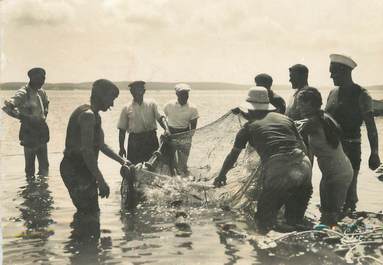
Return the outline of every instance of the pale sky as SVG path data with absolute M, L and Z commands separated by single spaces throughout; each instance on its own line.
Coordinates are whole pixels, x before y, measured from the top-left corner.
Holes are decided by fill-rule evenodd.
M 107 78 L 112 80 L 179 81 L 202 81 L 242 83 L 247 84 L 252 83 L 255 74 L 265 72 L 272 75 L 276 84 L 288 84 L 288 67 L 296 63 L 306 64 L 310 70 L 309 83 L 313 85 L 332 85 L 328 72 L 329 54 L 335 52 L 350 55 L 359 65 L 354 71 L 354 80 L 362 85 L 383 84 L 383 0 L 377 0 L 225 0 L 62 0 L 0 0 L 1 10 L 1 82 L 16 81 L 26 81 L 26 71 L 33 66 L 43 66 L 47 71 L 47 82 L 69 82 L 92 81 L 99 78 Z

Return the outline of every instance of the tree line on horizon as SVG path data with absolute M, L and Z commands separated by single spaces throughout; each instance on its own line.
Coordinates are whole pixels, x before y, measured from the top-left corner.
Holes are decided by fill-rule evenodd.
M 191 85 L 192 89 L 199 90 L 245 90 L 255 84 L 239 84 L 219 82 L 185 82 Z M 44 83 L 44 90 L 90 90 L 92 86 L 92 82 L 80 82 L 78 83 Z M 146 82 L 146 90 L 173 90 L 175 84 L 180 82 Z M 26 84 L 26 82 L 6 82 L 0 84 L 0 90 L 16 90 L 20 88 Z M 113 83 L 115 83 L 120 89 L 125 90 L 129 90 L 128 84 L 132 81 L 117 81 Z M 273 85 L 273 89 L 291 89 L 291 85 Z M 383 85 L 366 86 L 367 90 L 383 89 Z M 324 87 L 327 88 L 332 88 L 330 87 Z

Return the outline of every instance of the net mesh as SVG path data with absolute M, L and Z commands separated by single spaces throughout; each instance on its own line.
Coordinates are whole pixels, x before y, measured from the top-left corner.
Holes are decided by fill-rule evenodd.
M 260 190 L 259 158 L 256 152 L 249 147 L 241 153 L 236 163 L 227 175 L 227 185 L 216 190 L 212 186 L 213 180 L 218 174 L 227 155 L 233 146 L 236 134 L 246 121 L 241 116 L 228 112 L 217 120 L 205 126 L 192 131 L 173 134 L 162 145 L 159 150 L 148 163 L 139 166 L 136 173 L 135 188 L 145 196 L 147 202 L 171 202 L 182 201 L 183 203 L 194 204 L 227 205 L 231 207 L 242 208 L 249 200 L 249 195 L 253 201 Z

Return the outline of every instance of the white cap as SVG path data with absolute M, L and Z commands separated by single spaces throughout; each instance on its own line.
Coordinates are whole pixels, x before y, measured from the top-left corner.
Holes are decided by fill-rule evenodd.
M 184 91 L 188 91 L 188 93 L 191 89 L 190 85 L 183 83 L 178 83 L 180 84 L 176 84 L 175 87 L 175 91 L 177 92 Z
M 331 62 L 338 63 L 345 65 L 353 69 L 357 66 L 357 64 L 354 60 L 347 56 L 339 54 L 331 54 L 330 57 Z

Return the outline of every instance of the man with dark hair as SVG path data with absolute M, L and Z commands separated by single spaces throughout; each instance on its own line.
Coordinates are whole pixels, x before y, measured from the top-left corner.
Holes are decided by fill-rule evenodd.
M 226 184 L 226 175 L 236 162 L 242 150 L 249 144 L 259 154 L 261 161 L 261 170 L 262 190 L 257 205 L 256 222 L 261 232 L 267 232 L 271 229 L 275 228 L 277 214 L 280 208 L 284 205 L 286 206 L 285 214 L 286 220 L 288 225 L 293 226 L 302 222 L 312 192 L 311 177 L 311 163 L 305 153 L 306 149 L 302 140 L 293 121 L 284 115 L 272 111 L 276 109 L 269 103 L 268 96 L 266 89 L 259 87 L 249 89 L 247 101 L 243 107 L 248 111 L 246 118 L 248 121 L 237 133 L 233 148 L 227 156 L 218 175 L 214 181 L 214 185 L 219 187 Z
M 133 97 L 133 101 L 127 106 L 122 109 L 118 123 L 119 137 L 120 156 L 124 156 L 134 164 L 136 164 L 148 161 L 152 155 L 158 148 L 159 144 L 156 132 L 157 128 L 157 121 L 165 131 L 165 135 L 169 133 L 163 115 L 159 113 L 157 103 L 152 100 L 144 100 L 145 88 L 145 81 L 135 81 L 129 84 L 130 91 Z M 129 133 L 127 153 L 124 146 L 126 133 Z
M 28 71 L 29 83 L 25 86 L 19 89 L 13 97 L 8 101 L 3 102 L 5 105 L 2 109 L 10 116 L 20 120 L 21 124 L 19 134 L 20 144 L 24 147 L 25 167 L 25 172 L 28 179 L 33 178 L 35 174 L 35 159 L 37 155 L 39 166 L 39 170 L 37 174 L 43 176 L 48 176 L 49 166 L 47 150 L 47 143 L 49 140 L 49 129 L 46 120 L 49 102 L 48 98 L 42 87 L 45 83 L 46 73 L 44 69 L 39 67 L 37 68 L 33 68 Z
M 256 86 L 264 87 L 267 89 L 270 101 L 271 104 L 276 108 L 276 112 L 283 114 L 285 113 L 286 109 L 286 104 L 283 98 L 276 94 L 271 88 L 273 81 L 272 77 L 270 75 L 263 73 L 256 75 L 255 80 Z
M 290 78 L 289 80 L 292 86 L 292 88 L 296 90 L 293 95 L 290 99 L 287 106 L 285 114 L 294 121 L 303 119 L 298 108 L 297 100 L 299 92 L 307 87 L 308 87 L 308 75 L 309 71 L 307 67 L 305 65 L 301 64 L 296 64 L 289 68 L 289 74 Z
M 325 110 L 332 115 L 339 124 L 343 130 L 342 141 L 343 148 L 351 163 L 354 171 L 353 179 L 348 190 L 345 206 L 345 211 L 355 211 L 358 199 L 357 192 L 357 177 L 359 172 L 361 159 L 361 133 L 360 128 L 364 120 L 367 130 L 371 153 L 369 159 L 369 165 L 370 169 L 374 170 L 379 166 L 380 162 L 378 146 L 378 136 L 373 114 L 372 99 L 367 90 L 352 81 L 352 70 L 358 65 L 349 57 L 338 54 L 332 54 L 330 57 L 331 61 L 329 70 L 335 87 L 330 93 L 327 100 L 327 104 Z
M 119 93 L 117 86 L 110 81 L 105 79 L 99 79 L 93 83 L 90 101 L 90 105 L 86 104 L 80 106 L 74 110 L 69 120 L 66 137 L 64 156 L 60 166 L 60 172 L 63 180 L 68 190 L 73 203 L 79 212 L 87 214 L 99 212 L 98 196 L 98 191 L 101 198 L 108 197 L 110 192 L 109 187 L 104 178 L 98 166 L 98 156 L 100 151 L 110 158 L 116 161 L 122 165 L 130 165 L 131 163 L 127 161 L 114 152 L 104 141 L 104 133 L 101 126 L 101 118 L 99 114 L 100 111 L 106 112 L 113 104 Z

